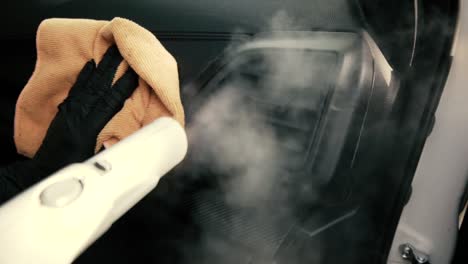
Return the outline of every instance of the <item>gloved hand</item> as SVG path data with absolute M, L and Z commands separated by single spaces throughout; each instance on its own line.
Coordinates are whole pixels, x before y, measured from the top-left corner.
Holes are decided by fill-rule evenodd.
M 113 116 L 122 108 L 125 101 L 133 92 L 138 84 L 138 76 L 131 68 L 118 80 L 112 85 L 117 68 L 123 59 L 116 46 L 112 46 L 107 51 L 102 60 L 97 67 L 93 60 L 87 62 L 81 71 L 67 98 L 58 107 L 59 111 L 51 123 L 41 146 L 33 158 L 33 162 L 42 170 L 49 174 L 71 163 L 83 161 L 91 157 L 94 153 L 97 137 L 100 132 Z
M 33 159 L 15 163 L 0 169 L 0 205 L 22 191 L 63 167 L 71 163 L 84 161 L 94 154 L 97 136 L 109 120 L 122 108 L 125 101 L 133 92 L 138 84 L 138 76 L 131 68 L 112 86 L 112 82 L 118 66 L 122 59 L 117 47 L 113 46 L 107 50 L 102 60 L 97 67 L 93 60 L 87 62 L 81 71 L 67 98 L 58 106 L 59 110 L 52 122 L 40 147 Z

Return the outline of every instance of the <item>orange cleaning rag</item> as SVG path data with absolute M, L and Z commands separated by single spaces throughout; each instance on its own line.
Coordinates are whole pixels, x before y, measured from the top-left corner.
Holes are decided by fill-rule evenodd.
M 184 112 L 180 97 L 177 64 L 173 57 L 156 38 L 152 33 L 133 22 L 122 18 L 115 18 L 110 21 L 103 21 L 84 19 L 54 19 L 44 20 L 39 26 L 36 39 L 37 51 L 37 60 L 34 72 L 18 98 L 15 116 L 14 139 L 18 152 L 28 157 L 32 157 L 41 145 L 50 124 L 57 112 L 57 106 L 66 98 L 80 71 L 87 61 L 93 59 L 98 63 L 102 58 L 105 52 L 112 44 L 116 44 L 124 60 L 119 67 L 114 80 L 120 78 L 130 65 L 139 76 L 139 84 L 137 88 L 121 109 L 102 130 L 97 138 L 96 152 L 103 145 L 110 146 L 161 116 L 170 116 L 177 120 L 180 124 L 184 126 Z

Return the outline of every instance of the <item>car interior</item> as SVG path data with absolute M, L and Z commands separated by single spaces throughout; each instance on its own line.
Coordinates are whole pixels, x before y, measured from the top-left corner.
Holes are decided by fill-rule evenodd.
M 4 85 L 0 103 L 0 136 L 3 141 L 1 166 L 24 158 L 17 154 L 13 140 L 13 124 L 16 99 L 33 71 L 36 59 L 35 36 L 38 25 L 43 19 L 53 17 L 83 18 L 108 20 L 118 16 L 131 19 L 153 32 L 178 62 L 182 99 L 186 113 L 186 128 L 189 140 L 189 152 L 184 161 L 162 179 L 155 189 L 111 227 L 109 231 L 82 253 L 75 263 L 314 263 L 385 263 L 400 214 L 411 193 L 411 181 L 425 141 L 435 121 L 434 114 L 451 62 L 450 52 L 455 32 L 458 1 L 310 0 L 272 1 L 263 0 L 249 1 L 184 0 L 174 1 L 38 0 L 9 2 L 1 15 L 5 26 L 0 37 L 6 48 L 1 65 L 0 78 Z

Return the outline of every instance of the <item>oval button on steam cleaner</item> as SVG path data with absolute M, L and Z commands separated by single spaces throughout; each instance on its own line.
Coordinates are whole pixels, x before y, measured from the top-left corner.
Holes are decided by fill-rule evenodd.
M 83 189 L 83 185 L 81 181 L 77 179 L 66 179 L 53 184 L 49 186 L 41 193 L 40 198 L 42 204 L 46 206 L 55 207 L 64 207 L 71 203 L 79 197 Z

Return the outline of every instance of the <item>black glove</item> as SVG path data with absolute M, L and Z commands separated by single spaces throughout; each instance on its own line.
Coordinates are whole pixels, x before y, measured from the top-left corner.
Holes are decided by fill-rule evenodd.
M 95 63 L 92 59 L 83 68 L 64 102 L 58 106 L 59 110 L 49 128 L 42 144 L 33 159 L 40 166 L 52 172 L 71 163 L 84 161 L 94 154 L 97 136 L 109 121 L 123 106 L 124 102 L 134 91 L 138 83 L 138 77 L 134 71 L 130 69 L 112 86 L 112 81 L 115 76 L 117 68 L 123 59 L 116 47 L 112 46 L 105 54 L 100 64 L 96 67 Z
M 107 51 L 102 60 L 97 67 L 93 60 L 87 62 L 81 71 L 67 98 L 58 107 L 59 111 L 51 123 L 44 139 L 33 159 L 12 165 L 7 168 L 0 169 L 0 184 L 8 185 L 19 192 L 58 170 L 66 165 L 76 162 L 81 162 L 93 156 L 96 144 L 96 140 L 99 133 L 115 114 L 122 108 L 125 101 L 133 92 L 138 84 L 138 75 L 130 68 L 112 87 L 112 82 L 118 67 L 123 59 L 116 47 L 112 46 Z M 11 197 L 12 189 L 4 186 L 8 190 Z

